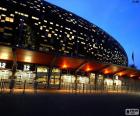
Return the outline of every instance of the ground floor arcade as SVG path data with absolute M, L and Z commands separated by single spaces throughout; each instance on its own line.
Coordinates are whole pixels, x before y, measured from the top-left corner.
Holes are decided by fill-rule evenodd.
M 38 65 L 23 63 L 18 63 L 18 65 L 16 73 L 15 84 L 14 88 L 19 89 L 34 89 L 34 86 L 36 82 L 37 84 L 37 89 L 61 89 L 73 91 L 75 90 L 80 91 L 92 91 L 97 90 L 97 91 L 101 90 L 108 91 L 124 91 L 122 90 L 129 91 L 140 91 L 140 80 L 127 77 L 123 77 L 116 75 L 110 75 L 94 72 L 78 72 L 76 73 L 70 70 L 66 69 L 61 69 L 54 67 L 50 68 L 46 66 L 42 65 Z M 9 88 L 10 78 L 12 72 L 10 67 L 12 66 L 12 62 L 10 62 L 0 61 L 0 67 L 1 65 L 0 72 L 0 86 L 1 90 L 7 89 Z

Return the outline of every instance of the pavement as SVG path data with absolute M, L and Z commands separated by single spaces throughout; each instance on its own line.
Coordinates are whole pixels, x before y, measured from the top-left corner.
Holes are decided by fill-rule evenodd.
M 29 89 L 24 92 L 20 89 L 21 90 L 14 90 L 14 92 L 9 94 L 9 90 L 0 93 L 0 116 L 125 116 L 125 110 L 128 109 L 134 108 L 136 109 L 140 109 L 140 96 L 139 92 L 132 93 L 124 92 L 104 92 L 98 91 L 90 93 L 75 92 L 71 92 L 67 90 L 48 90 L 46 91 L 42 90 L 38 90 L 37 93 L 33 90 Z

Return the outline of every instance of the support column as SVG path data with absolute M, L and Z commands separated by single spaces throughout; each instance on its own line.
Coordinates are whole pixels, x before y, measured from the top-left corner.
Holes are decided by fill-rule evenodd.
M 91 82 L 90 73 L 88 73 L 89 83 L 88 84 L 92 83 Z
M 60 72 L 59 83 L 59 89 L 61 89 L 61 82 L 62 70 Z
M 37 78 L 37 65 L 35 65 L 35 81 Z
M 50 81 L 52 70 L 52 68 L 49 68 L 48 71 L 48 77 L 47 88 L 50 88 Z
M 97 84 L 98 75 L 99 74 L 95 73 L 95 84 L 94 82 L 95 86 L 95 90 L 97 90 L 97 86 L 98 82 Z
M 75 90 L 77 90 L 77 74 L 75 74 Z
M 12 48 L 13 56 L 13 63 L 12 70 L 12 74 L 11 78 L 14 79 L 16 78 L 15 75 L 17 69 L 17 65 L 16 54 L 16 48 Z
M 104 90 L 104 85 L 105 75 L 103 74 L 102 86 L 102 90 Z

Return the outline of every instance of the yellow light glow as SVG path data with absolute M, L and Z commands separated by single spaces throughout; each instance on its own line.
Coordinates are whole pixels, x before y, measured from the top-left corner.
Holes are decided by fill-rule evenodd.
M 122 73 L 119 73 L 118 76 L 122 76 Z
M 90 68 L 87 68 L 86 71 L 90 71 Z
M 78 78 L 80 84 L 81 83 L 88 84 L 89 83 L 89 79 L 90 78 L 81 76 Z
M 106 70 L 105 69 L 104 74 L 108 74 L 109 72 L 110 71 Z
M 118 75 L 117 76 L 116 74 L 115 79 L 118 80 Z
M 67 68 L 67 65 L 66 64 L 63 64 L 62 68 L 65 68 L 63 69 Z
M 75 81 L 75 77 L 72 75 L 63 75 L 62 78 L 63 78 L 63 82 L 66 83 L 74 83 Z
M 7 60 L 9 56 L 7 53 L 3 53 L 0 55 L 0 59 L 6 59 Z
M 121 80 L 114 80 L 115 85 L 119 86 L 123 85 L 122 84 Z
M 88 66 L 86 69 L 87 72 L 92 70 L 91 69 L 89 66 Z
M 130 77 L 134 77 L 136 75 L 130 75 Z
M 30 56 L 26 56 L 24 60 L 26 62 L 31 62 L 32 58 Z
M 109 86 L 112 85 L 113 85 L 113 80 L 111 79 L 106 79 L 105 78 L 104 83 Z

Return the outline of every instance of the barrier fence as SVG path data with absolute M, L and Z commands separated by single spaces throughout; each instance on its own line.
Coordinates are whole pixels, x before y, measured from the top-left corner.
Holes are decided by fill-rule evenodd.
M 124 85 L 119 86 L 117 85 L 98 85 L 88 84 L 80 83 L 82 84 L 68 83 L 64 83 L 61 85 L 61 89 L 66 90 L 70 92 L 74 92 L 85 93 L 100 92 L 140 92 L 140 88 L 133 85 L 132 86 L 130 85 L 126 85 L 128 86 Z
M 134 83 L 135 84 L 130 83 L 125 85 L 108 85 L 102 84 L 96 85 L 92 84 L 76 83 L 78 84 L 74 83 L 61 83 L 60 89 L 62 90 L 66 90 L 68 92 L 86 93 L 103 92 L 140 92 L 140 82 L 136 84 Z M 0 79 L 0 92 L 8 91 L 10 88 L 11 92 L 13 89 L 22 89 L 23 91 L 23 92 L 27 90 L 25 89 L 31 89 L 37 91 L 35 90 L 40 89 L 47 90 L 47 83 L 45 82 L 40 83 L 35 81 L 30 82 L 25 80 L 26 81 L 20 81 L 14 80 L 14 82 L 12 86 L 11 84 L 11 80 L 5 79 Z

